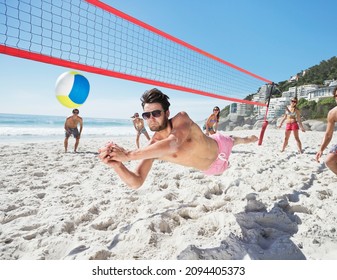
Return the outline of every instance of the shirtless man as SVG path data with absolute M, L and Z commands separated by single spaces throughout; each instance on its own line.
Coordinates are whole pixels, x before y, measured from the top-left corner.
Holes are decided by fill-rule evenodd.
M 65 132 L 65 137 L 64 144 L 65 152 L 67 152 L 68 144 L 68 140 L 71 135 L 73 135 L 76 140 L 74 150 L 75 154 L 77 151 L 77 147 L 78 147 L 81 134 L 83 127 L 83 121 L 82 119 L 79 115 L 78 117 L 79 111 L 78 109 L 75 109 L 72 111 L 73 115 L 68 117 L 65 122 L 64 126 Z M 80 126 L 80 131 L 78 131 L 78 123 Z
M 139 140 L 140 136 L 142 133 L 146 136 L 147 140 L 151 140 L 150 139 L 149 135 L 144 125 L 144 120 L 140 118 L 138 113 L 135 113 L 134 116 L 131 117 L 134 118 L 133 121 L 134 126 L 137 132 L 136 143 L 138 150 L 140 146 L 139 144 Z
M 99 158 L 106 164 L 111 167 L 128 186 L 134 189 L 139 188 L 144 182 L 150 170 L 155 159 L 163 160 L 181 165 L 198 169 L 202 171 L 207 175 L 218 175 L 223 173 L 228 166 L 228 159 L 233 146 L 237 144 L 245 144 L 254 142 L 258 140 L 257 136 L 252 136 L 243 138 L 239 137 L 228 137 L 219 133 L 209 136 L 205 135 L 197 124 L 190 119 L 186 112 L 181 112 L 169 120 L 170 114 L 168 96 L 155 88 L 144 93 L 141 99 L 144 112 L 142 116 L 146 121 L 151 131 L 155 132 L 148 146 L 144 148 L 129 151 L 114 143 L 109 143 L 104 147 L 99 150 Z M 133 173 L 122 163 L 131 160 L 141 160 Z
M 319 150 L 316 154 L 316 161 L 319 162 L 323 152 L 330 142 L 332 138 L 334 130 L 335 123 L 337 122 L 337 107 L 335 107 L 329 111 L 327 117 L 327 126 L 326 131 Z M 330 149 L 330 150 L 325 161 L 326 166 L 333 172 L 337 175 L 337 144 Z M 337 95 L 337 87 L 335 87 L 333 91 L 333 95 L 336 101 Z

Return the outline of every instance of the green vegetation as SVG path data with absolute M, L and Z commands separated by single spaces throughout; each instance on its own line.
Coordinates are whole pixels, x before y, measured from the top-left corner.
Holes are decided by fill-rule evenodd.
M 325 60 L 321 61 L 319 65 L 312 66 L 308 69 L 297 74 L 298 78 L 297 81 L 293 81 L 289 82 L 288 80 L 279 82 L 277 88 L 279 92 L 274 92 L 272 96 L 274 97 L 281 97 L 283 91 L 288 91 L 290 87 L 292 87 L 310 84 L 315 84 L 319 86 L 325 86 L 323 81 L 330 80 L 337 80 L 337 57 L 335 56 L 326 61 Z M 314 101 L 308 101 L 302 97 L 299 101 L 298 106 L 301 111 L 301 114 L 304 119 L 322 119 L 326 120 L 326 117 L 329 110 L 336 106 L 335 98 L 331 97 L 326 98 L 321 98 L 318 102 Z M 228 116 L 230 111 L 230 106 L 228 105 L 220 111 L 220 117 L 224 118 Z M 252 94 L 243 99 L 247 100 L 252 100 L 253 95 Z
M 297 74 L 299 80 L 290 82 L 286 81 L 279 82 L 279 88 L 282 92 L 287 90 L 291 87 L 304 85 L 309 84 L 314 84 L 323 86 L 325 80 L 337 80 L 337 57 L 335 56 L 326 61 L 325 60 L 321 61 L 319 65 L 312 66 L 308 69 Z
M 220 111 L 220 117 L 223 118 L 227 117 L 229 115 L 230 109 L 230 105 L 227 105 L 225 108 Z
M 318 101 L 319 102 L 313 101 L 307 101 L 306 99 L 302 98 L 300 99 L 298 103 L 298 107 L 301 111 L 301 114 L 304 119 L 325 119 L 329 110 L 330 110 L 337 105 L 333 97 L 329 97 L 327 98 L 323 98 Z
M 315 84 L 321 86 L 325 86 L 323 81 L 330 80 L 337 80 L 337 57 L 335 56 L 326 61 L 325 60 L 321 61 L 319 65 L 316 65 L 304 71 L 297 73 L 298 79 L 297 81 L 287 82 L 289 81 L 284 81 L 279 83 L 279 88 L 282 92 L 287 90 L 291 87 L 304 85 L 309 84 Z M 304 99 L 299 100 L 298 106 L 301 111 L 301 115 L 306 119 L 326 119 L 327 114 L 329 110 L 336 106 L 336 103 L 333 97 L 323 98 L 317 102 L 313 101 L 308 101 Z

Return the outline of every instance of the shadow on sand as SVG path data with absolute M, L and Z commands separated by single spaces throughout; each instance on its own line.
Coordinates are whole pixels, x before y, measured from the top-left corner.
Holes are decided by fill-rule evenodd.
M 244 259 L 261 260 L 305 260 L 306 258 L 297 245 L 292 242 L 290 238 L 298 232 L 298 226 L 301 222 L 298 216 L 294 215 L 294 212 L 285 199 L 275 204 L 271 210 L 267 211 L 265 205 L 260 201 L 256 201 L 256 194 L 250 194 L 246 196 L 247 202 L 244 212 L 235 214 L 236 220 L 241 229 L 242 236 L 237 236 L 232 234 L 222 241 L 219 247 L 200 249 L 193 245 L 189 246 L 178 255 L 177 259 L 184 260 L 240 260 Z

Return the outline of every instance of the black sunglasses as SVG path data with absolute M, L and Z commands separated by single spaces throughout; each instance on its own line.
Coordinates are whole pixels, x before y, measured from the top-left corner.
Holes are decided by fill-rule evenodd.
M 164 111 L 162 110 L 155 110 L 151 112 L 146 112 L 142 113 L 142 116 L 145 120 L 150 118 L 151 116 L 151 115 L 156 118 L 160 117 L 162 112 Z

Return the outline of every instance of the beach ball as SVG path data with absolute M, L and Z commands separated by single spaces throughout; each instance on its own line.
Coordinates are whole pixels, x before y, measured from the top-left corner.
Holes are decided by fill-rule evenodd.
M 56 97 L 61 104 L 66 107 L 71 108 L 76 108 L 82 105 L 86 100 L 89 94 L 90 89 L 90 85 L 87 79 L 81 74 L 75 71 L 69 71 L 64 73 L 59 76 L 56 82 L 55 91 Z

